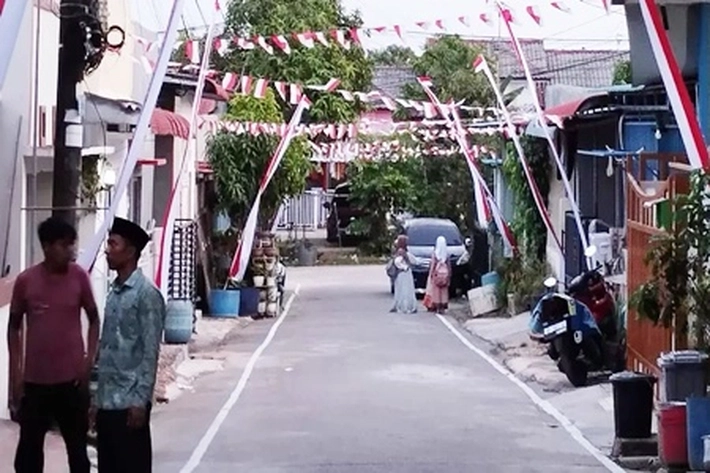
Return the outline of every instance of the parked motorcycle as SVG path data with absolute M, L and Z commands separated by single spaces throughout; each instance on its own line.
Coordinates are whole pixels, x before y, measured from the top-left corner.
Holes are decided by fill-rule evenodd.
M 624 341 L 618 335 L 614 301 L 597 267 L 574 278 L 567 289 L 567 294 L 555 291 L 558 284 L 556 278 L 548 278 L 544 283 L 548 291 L 540 300 L 533 311 L 531 319 L 531 338 L 540 342 L 548 344 L 548 355 L 554 360 L 573 386 L 578 387 L 586 385 L 589 371 L 608 371 L 616 372 L 623 370 L 625 362 Z M 594 255 L 594 247 L 586 252 L 587 258 Z

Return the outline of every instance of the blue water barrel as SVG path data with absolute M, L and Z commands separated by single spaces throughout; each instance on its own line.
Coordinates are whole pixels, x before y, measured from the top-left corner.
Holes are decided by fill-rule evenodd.
M 704 471 L 704 442 L 702 437 L 710 434 L 710 398 L 706 397 L 689 397 L 687 400 L 687 434 L 688 456 L 690 466 L 692 471 Z
M 212 289 L 210 295 L 210 315 L 214 317 L 225 318 L 234 318 L 238 317 L 240 309 L 240 290 L 222 290 Z
M 240 289 L 240 306 L 239 315 L 243 317 L 253 316 L 258 314 L 258 307 L 260 296 L 260 292 L 258 288 L 249 287 Z
M 189 342 L 193 331 L 193 325 L 194 307 L 192 301 L 176 300 L 169 300 L 166 306 L 166 316 L 164 334 L 164 339 L 167 344 L 185 344 Z
M 495 285 L 499 284 L 500 280 L 500 279 L 499 275 L 495 272 L 490 272 L 481 276 L 481 286 Z

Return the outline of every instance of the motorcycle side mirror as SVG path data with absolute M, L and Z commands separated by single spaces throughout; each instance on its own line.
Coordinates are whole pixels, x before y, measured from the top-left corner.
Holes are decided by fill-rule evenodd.
M 597 247 L 594 245 L 590 245 L 585 249 L 584 253 L 587 258 L 592 258 L 597 252 Z
M 552 289 L 557 286 L 557 279 L 554 277 L 548 277 L 544 282 L 544 286 L 548 289 Z
M 472 244 L 472 239 L 470 237 L 466 237 L 464 241 L 464 243 L 466 247 L 470 247 Z
M 324 201 L 323 206 L 325 209 L 329 210 L 331 209 L 331 205 L 330 202 L 325 202 Z

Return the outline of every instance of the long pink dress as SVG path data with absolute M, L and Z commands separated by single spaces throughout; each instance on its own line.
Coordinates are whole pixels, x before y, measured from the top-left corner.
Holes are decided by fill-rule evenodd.
M 426 291 L 429 295 L 433 304 L 447 306 L 449 301 L 449 290 L 451 271 L 450 261 L 445 261 L 449 269 L 449 280 L 446 286 L 439 286 L 434 283 L 434 272 L 438 262 L 435 255 L 432 255 Z

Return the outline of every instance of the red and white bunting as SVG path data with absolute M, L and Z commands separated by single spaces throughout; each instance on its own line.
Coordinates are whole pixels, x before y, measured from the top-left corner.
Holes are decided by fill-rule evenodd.
M 200 49 L 200 45 L 199 41 L 193 40 L 189 40 L 185 42 L 185 54 L 187 58 L 191 64 L 199 64 L 201 59 Z
M 265 51 L 269 54 L 273 55 L 274 53 L 274 48 L 267 42 L 266 38 L 265 38 L 261 36 L 257 37 L 257 44 Z
M 287 90 L 288 84 L 284 83 L 286 82 L 276 81 L 274 84 L 274 85 L 279 95 L 284 102 L 288 102 L 287 94 Z
M 299 103 L 303 95 L 303 92 L 301 88 L 298 84 L 290 84 L 290 96 L 289 103 L 293 105 L 295 105 Z
M 248 95 L 251 93 L 252 83 L 252 78 L 249 76 L 242 76 L 240 80 L 241 93 L 244 95 Z
M 329 46 L 330 44 L 326 37 L 325 33 L 323 32 L 315 32 L 315 37 L 321 44 L 325 46 Z
M 219 55 L 223 57 L 228 53 L 230 44 L 228 40 L 220 38 L 216 38 L 214 41 L 214 49 Z
M 345 31 L 341 30 L 332 30 L 331 34 L 336 43 L 344 49 L 349 50 L 350 48 L 350 41 L 346 40 Z
M 276 35 L 272 37 L 272 41 L 280 50 L 286 54 L 290 54 L 291 53 L 291 49 L 289 43 L 286 38 L 282 35 Z
M 539 11 L 538 7 L 534 5 L 530 5 L 526 7 L 526 11 L 528 14 L 533 20 L 537 25 L 542 26 L 542 18 Z
M 226 90 L 231 92 L 235 90 L 239 81 L 238 76 L 234 73 L 226 73 L 222 81 L 222 87 Z
M 258 79 L 255 84 L 253 96 L 262 100 L 266 95 L 268 88 L 268 80 L 264 79 Z
M 310 49 L 315 47 L 315 42 L 312 33 L 308 32 L 309 33 L 298 33 L 294 34 L 294 36 L 302 46 Z

